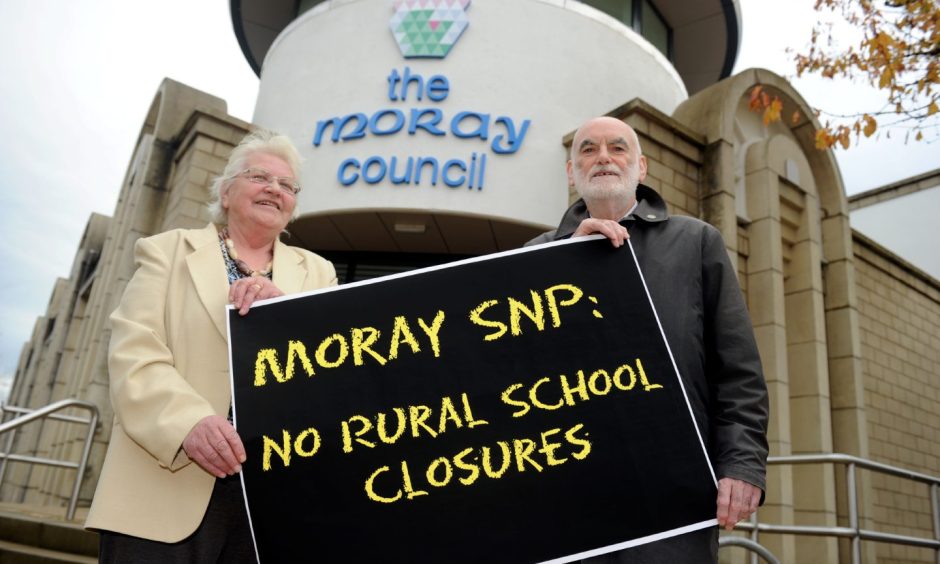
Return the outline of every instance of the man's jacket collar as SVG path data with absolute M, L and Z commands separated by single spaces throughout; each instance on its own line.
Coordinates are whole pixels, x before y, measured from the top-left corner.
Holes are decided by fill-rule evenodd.
M 668 220 L 668 214 L 665 202 L 655 190 L 643 184 L 638 184 L 636 194 L 638 203 L 636 207 L 621 223 L 638 220 L 648 223 L 654 223 Z M 589 217 L 586 204 L 583 199 L 579 199 L 568 208 L 563 217 L 554 238 L 558 240 L 567 238 L 571 236 L 583 220 Z

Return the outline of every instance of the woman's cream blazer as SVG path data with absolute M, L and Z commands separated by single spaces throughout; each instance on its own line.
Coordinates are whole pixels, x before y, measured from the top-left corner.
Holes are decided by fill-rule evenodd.
M 108 450 L 85 526 L 165 542 L 178 542 L 194 532 L 205 514 L 215 478 L 192 462 L 181 449 L 182 441 L 197 422 L 210 414 L 227 415 L 230 401 L 226 317 L 229 286 L 215 225 L 196 230 L 174 230 L 137 241 L 135 248 L 136 271 L 111 319 L 112 331 L 109 354 L 110 392 L 115 415 Z M 310 252 L 277 242 L 274 253 L 273 281 L 286 295 L 337 284 L 333 264 Z

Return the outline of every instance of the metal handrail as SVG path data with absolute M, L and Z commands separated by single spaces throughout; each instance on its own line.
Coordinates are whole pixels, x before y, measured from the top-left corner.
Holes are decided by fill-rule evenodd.
M 764 560 L 770 564 L 780 564 L 780 561 L 767 548 L 748 538 L 729 536 L 724 536 L 719 539 L 719 548 L 730 546 L 734 546 L 741 547 L 757 555 L 761 556 Z
M 67 520 L 73 520 L 81 484 L 87 465 L 93 438 L 98 428 L 99 410 L 95 404 L 77 399 L 64 399 L 35 410 L 0 404 L 0 421 L 5 411 L 20 415 L 7 422 L 0 422 L 0 434 L 10 432 L 4 452 L 0 452 L 0 485 L 2 485 L 8 461 L 23 462 L 63 468 L 73 468 L 77 471 L 66 514 Z M 68 422 L 87 424 L 88 428 L 85 437 L 80 462 L 75 462 L 24 455 L 16 455 L 11 453 L 15 431 L 26 424 L 44 418 Z M 54 413 L 70 407 L 88 410 L 91 416 L 84 418 Z
M 759 532 L 769 533 L 835 537 L 851 539 L 851 560 L 853 564 L 861 564 L 861 541 L 865 540 L 930 548 L 934 549 L 936 562 L 940 564 L 940 497 L 937 492 L 940 488 L 940 477 L 933 476 L 888 465 L 851 455 L 838 453 L 824 454 L 815 454 L 769 457 L 768 464 L 808 464 L 829 463 L 846 465 L 846 487 L 848 491 L 849 527 L 839 527 L 779 525 L 759 523 L 757 513 L 752 514 L 750 522 L 739 523 L 735 529 L 750 531 L 750 540 L 757 544 Z M 858 467 L 923 483 L 928 486 L 931 502 L 934 533 L 934 539 L 887 533 L 861 528 L 859 524 L 856 477 Z M 752 556 L 752 562 L 756 561 L 756 556 Z

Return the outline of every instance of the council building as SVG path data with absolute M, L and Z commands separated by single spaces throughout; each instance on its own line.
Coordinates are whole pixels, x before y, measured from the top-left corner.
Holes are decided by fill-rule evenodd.
M 940 281 L 871 236 L 852 229 L 846 188 L 832 152 L 814 148 L 817 123 L 811 107 L 786 79 L 761 68 L 731 74 L 741 38 L 741 13 L 737 0 L 231 0 L 232 23 L 245 57 L 261 80 L 252 123 L 228 115 L 225 101 L 170 79 L 163 81 L 143 122 L 112 216 L 91 215 L 69 275 L 59 280 L 21 355 L 8 405 L 33 410 L 68 397 L 94 403 L 101 415 L 77 498 L 79 513 L 90 504 L 110 434 L 111 420 L 107 373 L 108 319 L 134 269 L 132 250 L 136 239 L 174 228 L 205 226 L 209 184 L 221 171 L 233 146 L 254 127 L 274 129 L 291 137 L 305 159 L 297 220 L 290 226 L 288 243 L 310 249 L 334 261 L 341 284 L 515 248 L 554 225 L 576 196 L 567 185 L 563 167 L 575 128 L 591 117 L 608 114 L 634 127 L 650 165 L 646 183 L 665 197 L 671 213 L 698 217 L 720 229 L 747 300 L 772 401 L 767 496 L 757 521 L 723 537 L 722 562 L 750 562 L 751 555 L 735 541 L 759 543 L 782 562 L 899 562 L 935 562 L 939 545 L 937 486 L 926 485 L 940 470 Z M 0 472 L 0 501 L 4 506 L 64 508 L 72 495 L 75 470 L 8 461 Z M 48 419 L 0 438 L 2 452 L 76 461 L 83 449 L 81 424 Z M 767 124 L 747 104 L 755 85 L 780 98 L 787 119 Z M 915 472 L 916 481 L 855 466 L 858 459 Z M 852 536 L 859 531 L 924 539 L 918 546 Z M 794 456 L 836 454 L 849 455 L 838 462 L 806 462 Z M 795 534 L 798 527 L 825 528 L 824 534 Z

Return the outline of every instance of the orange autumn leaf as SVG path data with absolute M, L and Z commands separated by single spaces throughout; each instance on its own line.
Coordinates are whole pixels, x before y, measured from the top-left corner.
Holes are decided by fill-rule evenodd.
M 778 97 L 774 97 L 770 104 L 765 108 L 763 115 L 763 122 L 765 126 L 773 122 L 780 121 L 781 113 L 783 106 L 782 102 Z
M 761 100 L 760 95 L 762 91 L 762 85 L 757 85 L 752 88 L 750 95 L 749 104 L 750 110 L 755 111 L 761 111 Z
M 889 66 L 881 75 L 879 81 L 878 88 L 882 89 L 886 88 L 889 84 L 893 76 L 893 71 Z
M 875 132 L 877 128 L 877 124 L 876 120 L 872 117 L 867 114 L 863 116 L 863 120 L 865 124 L 862 131 L 865 137 L 870 137 Z
M 799 42 L 809 39 L 803 52 L 791 50 L 797 78 L 809 73 L 831 80 L 846 80 L 868 84 L 880 94 L 881 100 L 872 103 L 872 107 L 848 114 L 840 108 L 825 108 L 822 113 L 831 116 L 834 122 L 821 127 L 825 134 L 817 134 L 816 141 L 819 148 L 850 147 L 851 138 L 870 137 L 883 130 L 888 137 L 892 128 L 910 132 L 905 138 L 913 141 L 940 140 L 940 40 L 940 0 L 815 0 L 814 7 L 818 15 L 808 38 L 798 38 Z M 754 109 L 768 116 L 769 103 Z M 833 25 L 832 21 L 839 21 L 853 29 Z M 827 102 L 835 106 L 841 102 L 834 99 Z

